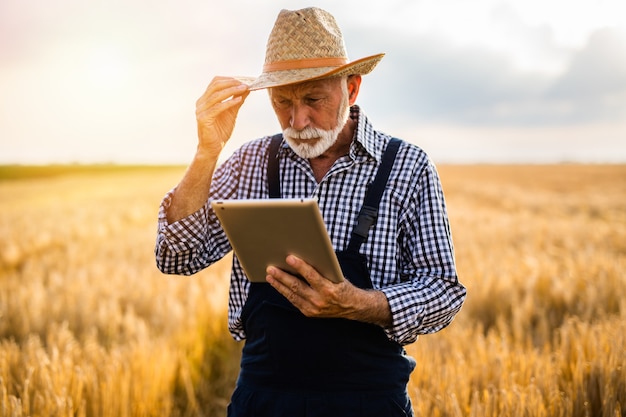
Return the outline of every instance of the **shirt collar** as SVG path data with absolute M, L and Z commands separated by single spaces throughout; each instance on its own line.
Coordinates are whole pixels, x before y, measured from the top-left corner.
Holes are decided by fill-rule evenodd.
M 354 159 L 366 155 L 373 158 L 378 161 L 382 160 L 382 155 L 384 148 L 384 143 L 379 139 L 377 134 L 368 118 L 358 105 L 355 105 L 351 107 L 350 117 L 357 122 L 357 126 L 355 130 L 354 139 L 350 148 L 350 156 Z

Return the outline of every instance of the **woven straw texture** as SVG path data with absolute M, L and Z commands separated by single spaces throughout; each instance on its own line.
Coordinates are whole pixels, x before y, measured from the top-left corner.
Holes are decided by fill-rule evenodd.
M 284 10 L 280 12 L 267 44 L 265 64 L 282 61 L 295 60 L 310 58 L 331 57 L 347 58 L 342 34 L 332 15 L 320 9 L 310 8 L 297 11 L 290 11 Z
M 291 84 L 305 81 L 334 76 L 357 74 L 365 75 L 372 71 L 385 54 L 379 54 L 349 62 L 341 31 L 332 15 L 320 8 L 307 8 L 295 11 L 282 10 L 278 16 L 267 43 L 264 71 L 258 78 L 249 84 L 250 90 L 254 90 Z

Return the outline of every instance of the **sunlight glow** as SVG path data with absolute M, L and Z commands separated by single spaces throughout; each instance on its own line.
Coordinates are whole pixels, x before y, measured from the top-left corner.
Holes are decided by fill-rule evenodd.
M 94 87 L 106 89 L 120 87 L 126 83 L 130 77 L 131 65 L 129 61 L 120 48 L 113 45 L 105 45 L 94 48 L 90 53 L 87 60 L 87 73 L 89 81 Z
M 440 161 L 509 160 L 513 157 L 531 161 L 626 161 L 625 128 L 626 67 L 622 58 L 626 39 L 626 0 L 609 0 L 375 0 L 318 1 L 316 5 L 335 14 L 344 32 L 351 59 L 384 51 L 387 55 L 373 75 L 366 78 L 358 101 L 380 130 L 423 144 Z M 0 51 L 0 164 L 88 161 L 168 162 L 188 163 L 198 145 L 193 106 L 214 75 L 257 75 L 262 68 L 266 37 L 280 8 L 294 9 L 311 5 L 303 0 L 277 0 L 271 5 L 243 0 L 213 3 L 199 0 L 146 7 L 146 3 L 134 0 L 93 4 L 69 0 L 41 1 L 0 0 Z M 280 130 L 265 93 L 249 95 L 222 157 L 226 157 L 247 140 Z

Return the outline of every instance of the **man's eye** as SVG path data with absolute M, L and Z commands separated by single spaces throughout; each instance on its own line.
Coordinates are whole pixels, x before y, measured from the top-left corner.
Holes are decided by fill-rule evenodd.
M 307 104 L 311 104 L 311 105 L 316 103 L 320 101 L 322 99 L 318 98 L 314 98 L 310 97 L 312 98 L 307 98 L 306 100 Z
M 289 100 L 283 99 L 278 99 L 274 100 L 275 107 L 283 108 L 289 106 L 290 104 Z

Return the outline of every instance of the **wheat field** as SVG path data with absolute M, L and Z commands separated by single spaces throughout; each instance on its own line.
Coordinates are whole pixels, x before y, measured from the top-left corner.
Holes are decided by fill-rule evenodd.
M 185 169 L 178 167 L 73 167 L 35 168 L 3 167 L 0 174 L 0 416 L 57 417 L 222 416 L 237 375 L 241 345 L 232 341 L 225 327 L 229 259 L 191 277 L 164 276 L 154 267 L 153 251 L 158 203 L 165 192 L 175 184 Z M 406 349 L 418 362 L 409 387 L 417 416 L 626 416 L 626 178 L 626 165 L 556 165 L 552 166 L 441 166 L 440 172 L 449 208 L 459 273 L 468 290 L 467 303 L 452 325 L 438 334 L 424 336 Z

